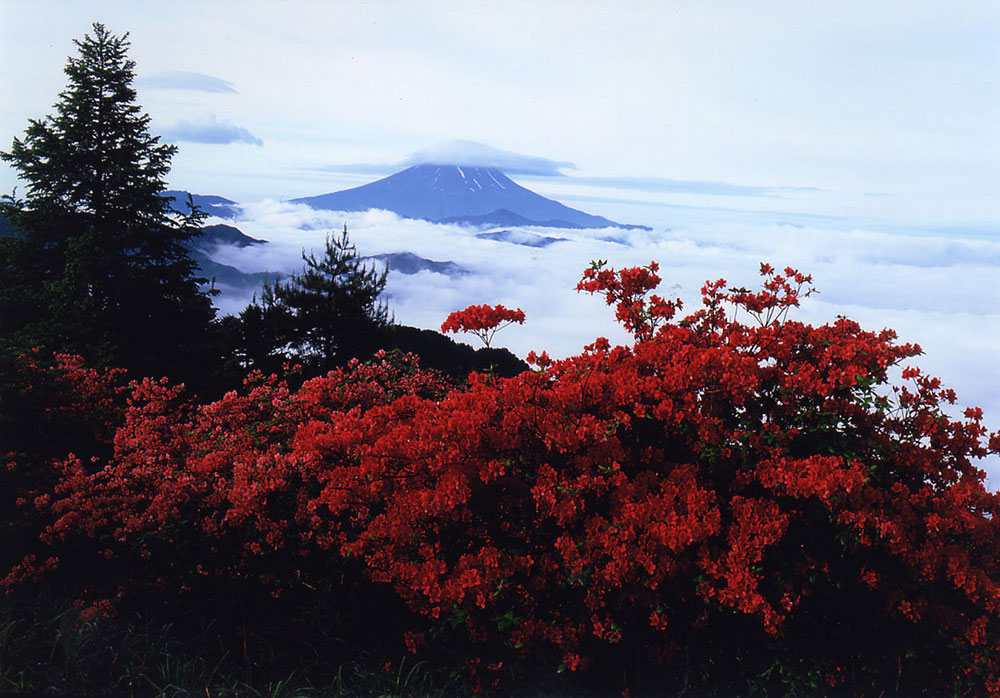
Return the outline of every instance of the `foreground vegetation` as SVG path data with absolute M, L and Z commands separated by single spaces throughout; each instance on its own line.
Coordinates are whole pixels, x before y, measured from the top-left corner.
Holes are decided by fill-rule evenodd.
M 6 479 L 16 493 L 5 541 L 12 565 L 0 584 L 16 602 L 44 591 L 72 601 L 77 620 L 155 618 L 191 638 L 211 637 L 219 649 L 197 655 L 261 667 L 271 684 L 292 674 L 318 686 L 361 656 L 397 667 L 405 652 L 469 690 L 515 691 L 543 675 L 584 674 L 600 690 L 790 693 L 842 692 L 848 695 L 993 694 L 997 689 L 1000 524 L 997 495 L 987 491 L 973 460 L 1000 448 L 1000 434 L 987 438 L 977 409 L 952 422 L 940 407 L 952 394 L 910 367 L 902 372 L 909 384 L 887 390 L 887 371 L 919 350 L 845 320 L 815 328 L 784 318 L 810 280 L 791 269 L 780 275 L 764 265 L 765 287 L 757 293 L 710 283 L 701 310 L 676 321 L 677 304 L 649 294 L 658 282 L 655 267 L 614 271 L 594 265 L 580 289 L 604 294 L 636 339 L 634 346 L 612 348 L 603 339 L 565 361 L 531 355 L 536 369 L 508 378 L 473 373 L 460 385 L 400 354 L 380 354 L 292 387 L 274 376 L 250 375 L 245 388 L 208 403 L 193 402 L 168 381 L 127 381 L 118 371 L 91 369 L 72 357 L 22 357 L 17 390 L 23 411 L 48 434 L 73 434 L 70 443 L 49 442 L 47 454 L 19 447 L 8 455 Z M 734 306 L 753 321 L 746 325 L 727 318 Z M 471 307 L 465 319 L 477 322 L 483 309 Z
M 179 242 L 196 231 L 160 206 L 168 150 L 161 150 L 134 109 L 125 41 L 97 26 L 67 70 L 72 80 L 54 120 L 34 124 L 8 154 L 30 183 L 28 199 L 5 202 L 17 234 L 1 240 L 0 344 L 0 691 L 105 695 L 630 695 L 1000 695 L 1000 496 L 986 491 L 976 460 L 1000 450 L 1000 434 L 986 434 L 979 409 L 949 417 L 954 394 L 907 363 L 920 349 L 842 318 L 817 328 L 787 317 L 812 287 L 808 275 L 762 265 L 760 291 L 706 283 L 702 306 L 684 316 L 679 302 L 657 297 L 657 266 L 614 270 L 599 261 L 584 273 L 577 290 L 602 296 L 634 340 L 617 348 L 600 338 L 577 355 L 557 361 L 543 353 L 496 370 L 475 370 L 441 335 L 391 327 L 378 297 L 385 277 L 359 266 L 345 231 L 291 280 L 266 292 L 241 318 L 217 319 Z M 441 329 L 476 333 L 488 342 L 501 325 L 526 321 L 520 310 L 473 305 L 447 318 Z M 436 368 L 403 350 L 418 345 Z M 495 369 L 503 352 L 482 356 Z

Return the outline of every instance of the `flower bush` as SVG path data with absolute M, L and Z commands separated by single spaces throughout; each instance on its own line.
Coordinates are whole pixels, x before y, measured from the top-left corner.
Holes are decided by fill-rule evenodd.
M 491 342 L 496 332 L 514 323 L 522 324 L 526 321 L 524 313 L 521 309 L 511 310 L 501 305 L 491 306 L 485 305 L 472 305 L 463 310 L 451 313 L 441 326 L 441 331 L 445 333 L 451 332 L 455 333 L 460 332 L 472 333 L 481 339 L 486 347 L 490 347 Z
M 329 606 L 345 606 L 388 588 L 410 611 L 396 630 L 409 649 L 465 665 L 473 682 L 515 679 L 533 665 L 552 671 L 591 671 L 625 688 L 654 685 L 675 691 L 692 685 L 728 691 L 1000 695 L 1000 497 L 986 490 L 975 460 L 1000 449 L 1000 434 L 987 435 L 977 408 L 954 420 L 944 411 L 955 395 L 905 362 L 921 350 L 843 318 L 817 328 L 786 317 L 812 286 L 808 275 L 763 265 L 759 292 L 708 282 L 700 309 L 678 320 L 681 303 L 654 296 L 657 266 L 616 271 L 598 263 L 585 272 L 578 289 L 603 295 L 636 342 L 615 348 L 602 338 L 566 360 L 531 354 L 534 369 L 509 379 L 473 374 L 459 387 L 394 354 L 310 380 L 294 392 L 275 377 L 251 376 L 244 390 L 207 405 L 190 404 L 174 386 L 149 380 L 134 384 L 122 412 L 94 407 L 117 418 L 112 452 L 85 460 L 69 452 L 46 460 L 53 477 L 21 492 L 18 513 L 39 529 L 38 544 L 7 570 L 2 586 L 13 595 L 30 579 L 53 579 L 75 592 L 89 613 L 103 613 L 148 594 L 181 594 L 210 579 L 239 581 L 279 597 L 312 588 Z M 473 327 L 469 309 L 445 325 Z M 900 365 L 904 383 L 892 386 L 888 372 Z

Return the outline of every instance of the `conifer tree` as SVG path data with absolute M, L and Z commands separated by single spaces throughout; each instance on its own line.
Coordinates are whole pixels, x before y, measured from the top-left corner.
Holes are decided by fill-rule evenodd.
M 341 233 L 327 237 L 323 255 L 318 257 L 312 252 L 302 254 L 304 265 L 302 272 L 273 285 L 265 284 L 260 305 L 253 303 L 242 315 L 245 326 L 258 329 L 256 339 L 259 346 L 261 336 L 266 335 L 270 351 L 264 352 L 258 346 L 254 363 L 288 357 L 302 363 L 310 373 L 326 371 L 353 358 L 365 358 L 380 346 L 389 323 L 387 306 L 379 299 L 386 283 L 387 271 L 378 271 L 363 260 L 349 239 L 346 223 Z
M 30 122 L 23 139 L 14 139 L 10 152 L 0 152 L 0 157 L 13 165 L 26 187 L 25 198 L 4 197 L 0 212 L 10 220 L 17 234 L 0 245 L 0 269 L 7 279 L 0 286 L 0 332 L 5 338 L 7 353 L 27 344 L 78 352 L 94 360 L 122 365 L 144 375 L 167 374 L 184 380 L 205 363 L 203 355 L 214 313 L 209 297 L 199 289 L 199 278 L 183 243 L 199 233 L 200 213 L 179 217 L 162 195 L 175 146 L 161 143 L 149 130 L 150 117 L 136 104 L 133 83 L 135 62 L 128 58 L 128 35 L 115 36 L 100 24 L 93 24 L 93 34 L 75 41 L 79 55 L 69 58 L 65 70 L 69 83 L 54 106 L 55 114 Z

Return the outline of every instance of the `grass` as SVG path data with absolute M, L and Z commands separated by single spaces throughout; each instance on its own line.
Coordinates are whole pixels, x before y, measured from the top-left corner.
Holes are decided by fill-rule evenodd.
M 461 695 L 458 680 L 436 674 L 425 664 L 405 655 L 386 670 L 384 661 L 356 652 L 346 653 L 333 645 L 314 648 L 314 658 L 293 669 L 267 665 L 268 652 L 259 647 L 255 656 L 238 656 L 221 640 L 222 634 L 213 622 L 204 622 L 193 634 L 169 623 L 136 616 L 126 619 L 77 622 L 72 606 L 41 599 L 32 605 L 0 603 L 0 694 L 145 697 L 186 698 L 354 698 L 411 698 Z
M 314 611 L 276 625 L 274 616 L 255 618 L 257 628 L 238 635 L 243 619 L 207 619 L 175 612 L 171 620 L 137 613 L 115 619 L 80 622 L 72 604 L 51 597 L 29 600 L 0 602 L 0 698 L 17 694 L 107 698 L 459 698 L 472 694 L 462 668 L 442 645 L 429 661 L 420 661 L 387 641 L 381 649 L 334 634 L 338 626 Z M 491 698 L 600 698 L 617 695 L 617 676 L 546 672 L 538 662 L 519 668 L 533 674 L 489 692 Z M 754 689 L 752 683 L 687 695 L 814 695 L 818 693 L 780 686 L 761 677 L 774 691 Z M 654 677 L 646 677 L 635 698 L 665 695 Z M 392 629 L 382 625 L 374 629 L 392 637 Z M 630 676 L 627 685 L 638 687 L 638 676 Z M 671 695 L 677 695 L 678 684 L 674 683 Z

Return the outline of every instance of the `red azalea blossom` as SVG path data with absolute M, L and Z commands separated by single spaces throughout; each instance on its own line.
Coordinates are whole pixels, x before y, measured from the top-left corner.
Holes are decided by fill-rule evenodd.
M 489 347 L 496 332 L 513 323 L 523 324 L 525 320 L 524 312 L 520 309 L 512 310 L 500 305 L 493 306 L 485 305 L 472 305 L 463 310 L 451 313 L 441 326 L 441 332 L 465 332 L 474 334 L 484 342 L 485 346 Z

